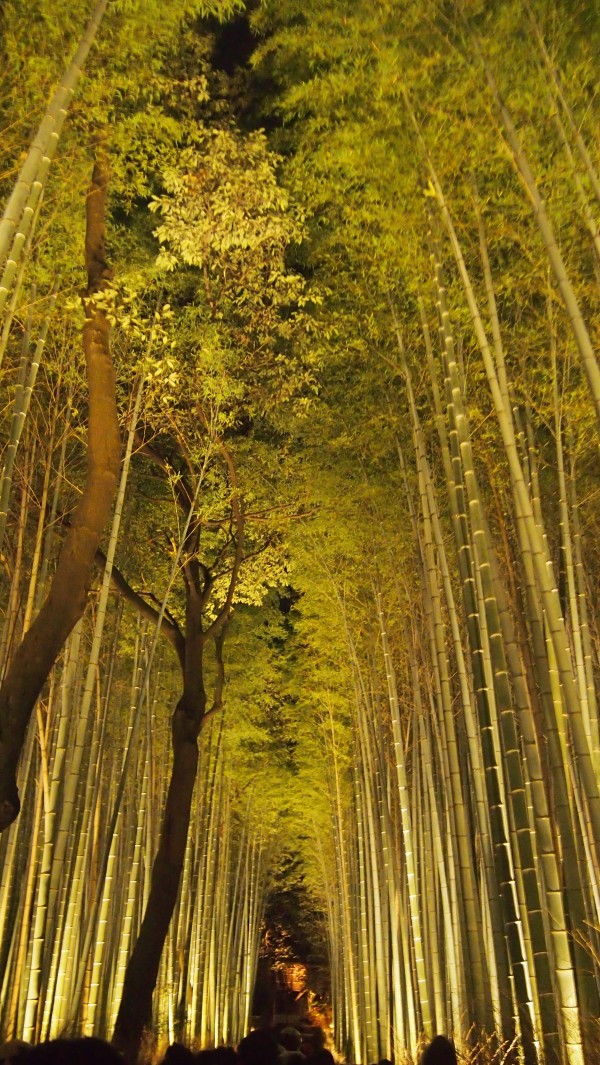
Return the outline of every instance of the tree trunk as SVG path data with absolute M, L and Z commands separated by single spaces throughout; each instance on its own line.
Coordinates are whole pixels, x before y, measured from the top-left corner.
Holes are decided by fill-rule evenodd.
M 183 657 L 180 638 L 173 640 L 182 664 L 183 691 L 173 714 L 171 731 L 173 762 L 158 850 L 152 870 L 149 897 L 137 940 L 126 970 L 122 995 L 112 1040 L 132 1065 L 136 1062 L 145 1031 L 150 1029 L 152 1021 L 152 999 L 158 975 L 160 960 L 175 907 L 185 858 L 193 794 L 198 768 L 198 739 L 204 719 L 207 714 L 203 654 L 208 639 L 214 639 L 217 671 L 212 711 L 220 708 L 224 683 L 223 642 L 232 607 L 233 596 L 243 552 L 243 507 L 239 497 L 234 464 L 228 452 L 221 446 L 232 488 L 231 508 L 237 531 L 235 554 L 225 601 L 213 622 L 203 631 L 202 614 L 212 590 L 212 579 L 207 569 L 197 559 L 199 528 L 189 510 L 185 543 L 188 560 L 184 567 L 186 598 L 185 643 Z M 122 577 L 117 585 L 130 601 L 137 599 Z M 196 504 L 188 492 L 181 501 L 185 509 Z
M 198 766 L 198 738 L 206 707 L 206 697 L 203 682 L 201 614 L 202 600 L 193 581 L 187 579 L 186 641 L 183 693 L 174 711 L 172 722 L 173 763 L 158 851 L 153 865 L 149 897 L 139 934 L 126 970 L 122 996 L 112 1040 L 131 1063 L 136 1062 L 144 1033 L 152 1024 L 152 999 L 157 979 L 161 956 L 177 898 L 186 849 L 192 801 Z
M 84 612 L 94 570 L 95 556 L 115 495 L 120 455 L 120 444 L 115 389 L 115 378 L 109 343 L 109 325 L 104 313 L 93 304 L 93 295 L 104 288 L 111 274 L 105 261 L 104 242 L 108 173 L 107 162 L 102 158 L 95 163 L 86 206 L 87 223 L 85 249 L 88 280 L 85 324 L 82 337 L 87 369 L 89 396 L 87 471 L 84 490 L 63 543 L 48 596 L 17 651 L 0 690 L 0 832 L 16 819 L 20 808 L 16 779 L 16 771 L 28 723 L 37 699 L 67 637 Z

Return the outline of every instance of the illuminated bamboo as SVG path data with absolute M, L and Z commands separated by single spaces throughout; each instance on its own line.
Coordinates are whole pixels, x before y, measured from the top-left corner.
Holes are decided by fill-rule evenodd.
M 394 755 L 402 820 L 402 828 L 408 890 L 408 902 L 418 982 L 420 1026 L 427 1033 L 431 1031 L 431 1015 L 428 994 L 420 914 L 420 904 L 418 899 L 411 811 L 407 783 L 406 766 L 403 745 L 395 674 L 390 652 L 389 643 L 380 595 L 376 595 L 376 603 L 388 690 L 388 695 L 393 735 Z
M 526 534 L 529 540 L 536 581 L 538 585 L 559 671 L 560 678 L 570 710 L 570 721 L 573 744 L 577 756 L 593 833 L 589 841 L 593 849 L 600 838 L 600 794 L 591 759 L 590 749 L 582 722 L 579 698 L 575 682 L 556 581 L 553 572 L 552 563 L 534 517 L 517 450 L 513 423 L 506 405 L 494 362 L 458 239 L 436 173 L 430 160 L 429 167 L 442 217 L 448 233 L 461 277 L 496 411 L 511 475 L 511 484 L 515 499 L 515 509 L 520 513 Z
M 53 786 L 51 799 L 53 835 L 47 842 L 51 855 L 44 868 L 44 875 L 39 881 L 34 937 L 40 953 L 30 977 L 26 1031 L 30 1039 L 34 1030 L 40 1030 L 36 1018 L 43 1005 L 43 989 L 53 985 L 59 966 L 59 956 L 57 952 L 58 937 L 55 937 L 51 960 L 42 961 L 41 954 L 46 937 L 45 932 L 46 922 L 54 923 L 61 879 L 65 874 L 69 833 L 74 824 L 75 807 L 84 755 L 89 754 L 90 721 L 92 717 L 92 703 L 97 681 L 97 673 L 111 584 L 111 569 L 118 539 L 133 446 L 135 423 L 141 403 L 143 383 L 139 382 L 107 549 L 107 560 L 97 610 L 85 685 L 79 705 L 75 734 L 67 740 L 68 731 L 71 727 L 70 718 L 65 717 L 57 750 L 53 763 Z M 79 838 L 79 869 L 83 860 L 81 845 L 87 834 L 87 827 L 94 805 L 86 803 L 83 813 Z M 89 762 L 94 770 L 97 750 L 98 732 L 92 729 L 96 744 Z M 44 1031 L 49 1030 L 50 1019 L 47 1011 L 41 1022 Z M 61 797 L 60 813 L 56 810 L 59 793 Z M 81 885 L 81 875 L 76 877 L 76 884 Z M 66 759 L 67 744 L 71 755 Z M 42 982 L 42 970 L 46 976 Z
M 512 1003 L 506 990 L 509 986 L 508 963 L 503 933 L 503 922 L 494 864 L 489 806 L 485 788 L 486 775 L 479 726 L 473 711 L 472 687 L 478 700 L 485 698 L 487 689 L 482 670 L 483 659 L 480 652 L 471 657 L 472 669 L 477 679 L 470 680 L 462 646 L 462 637 L 457 624 L 457 612 L 441 526 L 421 430 L 412 399 L 411 408 L 415 430 L 419 467 L 425 479 L 427 507 L 431 516 L 435 539 L 437 557 L 443 578 L 443 586 L 461 688 L 461 706 L 465 722 L 471 769 L 471 782 L 476 798 L 476 809 L 482 867 L 486 889 L 483 896 L 487 910 L 490 935 L 483 937 L 496 1027 L 512 1040 Z M 470 539 L 466 533 L 464 494 L 461 479 L 457 481 L 451 460 L 448 434 L 443 414 L 428 326 L 422 310 L 422 323 L 434 403 L 434 410 L 451 506 L 452 525 L 457 549 L 457 558 L 471 647 L 478 648 L 480 636 L 476 623 L 477 611 L 473 595 L 474 580 Z
M 422 528 L 410 504 L 415 541 L 420 545 L 422 562 L 424 607 L 428 625 L 436 702 L 439 707 L 438 724 L 443 740 L 441 747 L 444 764 L 444 777 L 451 785 L 452 801 L 449 805 L 449 815 L 459 868 L 460 889 L 456 897 L 458 927 L 465 933 L 455 939 L 455 967 L 461 974 L 464 982 L 461 994 L 465 1005 L 470 996 L 474 1005 L 468 1012 L 490 1031 L 492 1027 L 489 999 L 485 992 L 488 984 L 481 952 L 481 921 L 475 881 L 473 857 L 458 752 L 458 743 L 450 682 L 450 669 L 438 574 L 441 570 L 448 595 L 452 595 L 448 567 L 422 431 L 412 388 L 412 381 L 396 321 L 399 349 L 402 357 L 411 417 L 417 466 Z M 455 640 L 461 677 L 462 704 L 466 711 L 470 705 L 470 696 L 465 676 L 460 637 L 456 631 Z M 476 758 L 474 767 L 479 763 L 479 750 L 474 733 L 475 727 L 471 721 L 471 756 Z M 463 950 L 470 968 L 470 978 L 464 981 Z M 450 598 L 450 624 L 456 624 L 456 615 Z M 467 712 L 467 730 L 472 716 Z M 483 794 L 478 801 L 483 808 Z M 406 485 L 406 499 L 410 496 Z M 474 775 L 480 776 L 474 768 Z
M 32 142 L 0 222 L 0 267 L 3 271 L 0 281 L 0 317 L 18 273 L 20 263 L 44 189 L 50 165 L 58 143 L 59 137 L 70 103 L 84 64 L 105 13 L 108 0 L 98 0 L 75 53 L 48 105 L 46 113 Z
M 38 334 L 37 340 L 30 359 L 27 352 L 23 354 L 20 373 L 13 405 L 10 434 L 8 444 L 4 454 L 4 462 L 0 486 L 0 551 L 3 544 L 7 521 L 12 478 L 16 455 L 36 380 L 57 295 L 56 285 L 50 295 L 48 308 Z
M 525 9 L 529 17 L 535 39 L 544 65 L 551 83 L 553 91 L 566 117 L 570 136 L 575 144 L 584 166 L 585 171 L 594 191 L 596 199 L 600 204 L 600 177 L 595 167 L 582 135 L 580 125 L 575 116 L 562 86 L 560 74 L 552 60 L 529 0 L 523 0 Z
M 27 631 L 31 621 L 38 583 L 42 553 L 52 470 L 52 458 L 55 445 L 59 406 L 60 378 L 56 394 L 51 402 L 51 415 L 48 444 L 44 466 L 44 472 L 34 548 L 32 556 L 31 569 L 23 620 L 23 632 Z
M 511 115 L 501 95 L 491 66 L 480 53 L 487 79 L 499 111 L 514 163 L 521 177 L 533 207 L 535 217 L 557 285 L 565 307 L 596 411 L 597 419 L 600 423 L 600 368 L 593 345 L 562 255 L 545 204 Z

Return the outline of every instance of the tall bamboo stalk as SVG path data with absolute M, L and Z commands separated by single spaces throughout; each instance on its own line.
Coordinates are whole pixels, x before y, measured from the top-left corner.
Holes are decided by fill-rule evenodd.
M 62 78 L 49 103 L 44 117 L 41 122 L 0 220 L 0 267 L 3 271 L 0 281 L 0 317 L 17 276 L 20 263 L 44 189 L 50 165 L 56 149 L 67 111 L 88 54 L 98 31 L 107 7 L 108 0 L 97 0 L 90 18 L 78 46 Z

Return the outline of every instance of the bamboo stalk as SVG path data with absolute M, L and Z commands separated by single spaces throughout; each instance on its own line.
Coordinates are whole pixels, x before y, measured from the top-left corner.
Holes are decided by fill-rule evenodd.
M 1 316 L 15 278 L 23 251 L 29 236 L 46 180 L 51 161 L 56 150 L 61 129 L 84 64 L 106 11 L 108 0 L 97 0 L 90 19 L 85 29 L 78 46 L 47 108 L 0 220 L 0 266 L 3 270 L 0 286 L 0 312 Z
M 478 53 L 482 62 L 489 86 L 498 106 L 513 161 L 533 206 L 535 217 L 557 285 L 565 307 L 596 411 L 597 420 L 600 424 L 600 367 L 572 284 L 569 277 L 545 204 L 511 115 L 500 92 L 492 68 L 478 47 Z

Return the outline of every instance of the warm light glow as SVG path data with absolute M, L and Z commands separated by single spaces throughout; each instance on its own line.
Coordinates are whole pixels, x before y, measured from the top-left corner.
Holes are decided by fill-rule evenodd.
M 282 984 L 288 990 L 299 994 L 305 990 L 307 982 L 307 967 L 298 961 L 281 967 L 278 974 Z

